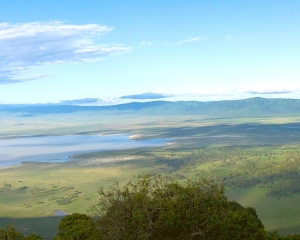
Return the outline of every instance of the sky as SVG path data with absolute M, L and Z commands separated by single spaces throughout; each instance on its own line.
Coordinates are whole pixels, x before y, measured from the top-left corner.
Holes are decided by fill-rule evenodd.
M 281 98 L 300 98 L 300 1 L 296 0 L 212 0 L 208 1 L 196 0 L 177 1 L 157 0 L 148 1 L 118 0 L 58 0 L 12 0 L 0 2 L 0 103 L 47 103 L 94 104 L 101 105 L 135 101 L 162 100 L 196 100 L 201 101 L 242 99 L 252 97 Z

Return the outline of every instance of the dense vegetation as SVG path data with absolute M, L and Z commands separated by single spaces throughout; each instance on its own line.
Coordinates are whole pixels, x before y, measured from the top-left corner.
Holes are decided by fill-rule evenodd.
M 132 110 L 126 110 L 127 105 L 119 106 L 108 115 L 104 112 L 92 112 L 84 107 L 74 106 L 79 112 L 71 114 L 48 114 L 61 106 L 53 106 L 53 110 L 44 106 L 29 106 L 35 109 L 32 114 L 21 109 L 8 113 L 11 106 L 0 106 L 1 115 L 1 139 L 13 138 L 23 135 L 37 136 L 44 135 L 103 134 L 126 133 L 134 135 L 138 139 L 163 138 L 173 138 L 175 144 L 159 148 L 137 149 L 81 154 L 74 156 L 72 161 L 61 163 L 28 163 L 13 167 L 0 169 L 1 214 L 0 219 L 0 227 L 12 223 L 26 237 L 33 231 L 48 240 L 55 238 L 58 224 L 62 217 L 55 215 L 57 210 L 69 213 L 85 213 L 88 206 L 94 204 L 100 186 L 106 188 L 117 180 L 122 186 L 134 176 L 138 174 L 158 173 L 179 180 L 201 178 L 213 179 L 227 188 L 226 195 L 230 201 L 234 200 L 246 207 L 254 207 L 267 230 L 277 230 L 280 235 L 299 234 L 300 194 L 298 187 L 299 175 L 299 154 L 300 118 L 287 116 L 273 118 L 269 117 L 289 111 L 287 105 L 296 110 L 297 101 L 289 100 L 284 104 L 281 100 L 249 99 L 235 102 L 227 101 L 206 104 L 207 109 L 201 109 L 197 102 L 132 104 Z M 265 118 L 252 118 L 254 113 L 271 113 Z M 250 116 L 251 118 L 234 118 L 234 111 L 241 116 Z M 223 118 L 216 114 L 223 112 L 231 116 Z M 46 115 L 39 111 L 44 107 Z M 160 111 L 167 114 L 155 115 Z M 167 111 L 175 113 L 169 116 Z M 263 109 L 256 112 L 254 108 Z M 183 115 L 188 111 L 191 115 Z
M 266 232 L 254 208 L 245 208 L 236 202 L 228 200 L 224 193 L 224 187 L 211 181 L 203 179 L 196 181 L 186 181 L 182 183 L 172 181 L 157 175 L 152 176 L 144 175 L 134 179 L 121 188 L 118 182 L 105 191 L 102 187 L 99 191 L 100 201 L 90 209 L 91 216 L 75 213 L 63 218 L 59 224 L 56 240 L 93 240 L 97 239 L 110 240 L 126 239 L 131 240 L 183 240 L 187 239 L 226 240 L 247 240 L 277 240 L 300 239 L 299 235 L 283 237 L 278 236 L 276 232 Z M 6 228 L 0 228 L 0 239 L 7 240 L 38 240 L 43 238 L 34 234 L 30 234 L 26 237 L 9 224 Z
M 279 147 L 234 147 L 195 149 L 179 149 L 160 151 L 142 151 L 135 154 L 138 155 L 152 157 L 157 164 L 166 165 L 168 168 L 168 173 L 178 173 L 180 169 L 185 169 L 185 173 L 190 175 L 210 177 L 214 177 L 217 182 L 222 182 L 226 187 L 247 189 L 257 186 L 267 189 L 268 195 L 278 197 L 300 192 L 300 153 L 298 145 L 288 145 Z M 208 168 L 198 168 L 205 163 Z M 177 178 L 184 178 L 184 175 L 181 176 L 177 174 Z
M 23 234 L 18 231 L 17 231 L 15 227 L 11 225 L 7 225 L 5 228 L 1 228 L 0 226 L 0 239 L 3 240 L 42 240 L 42 239 L 39 235 L 33 234 L 29 234 L 28 236 L 24 236 Z
M 62 164 L 33 164 L 23 165 L 15 175 L 18 168 L 13 168 L 1 171 L 1 176 L 9 181 L 0 184 L 2 210 L 8 212 L 31 212 L 33 208 L 35 212 L 41 214 L 49 209 L 60 209 L 67 212 L 86 212 L 87 207 L 95 201 L 97 188 L 102 185 L 106 189 L 112 182 L 117 181 L 122 185 L 134 175 L 141 173 L 156 172 L 180 181 L 202 177 L 209 179 L 214 178 L 215 182 L 221 183 L 229 190 L 225 193 L 231 200 L 235 200 L 247 207 L 252 205 L 257 211 L 259 217 L 268 230 L 279 230 L 280 234 L 299 233 L 297 226 L 290 228 L 291 224 L 297 223 L 298 215 L 298 191 L 300 151 L 298 144 L 278 146 L 242 147 L 194 148 L 176 148 L 168 147 L 164 148 L 92 153 L 85 156 L 87 160 L 81 159 Z M 17 228 L 22 230 L 25 224 L 27 230 L 21 232 L 28 235 L 31 231 L 51 239 L 55 236 L 55 231 L 59 218 L 53 216 L 49 226 L 46 219 L 36 220 L 32 219 L 15 222 Z M 132 160 L 116 163 L 103 163 L 101 159 L 110 159 L 117 159 L 128 158 Z M 13 220 L 7 219 L 0 224 L 4 226 Z M 52 229 L 50 233 L 44 234 L 50 226 Z M 44 180 L 38 182 L 35 178 Z M 280 219 L 289 219 L 284 222 Z M 251 189 L 256 189 L 254 193 Z M 250 199 L 251 202 L 244 201 Z M 281 225 L 277 225 L 279 220 Z M 68 185 L 72 182 L 73 186 Z
M 159 177 L 148 177 L 144 176 L 128 183 L 122 188 L 117 184 L 112 187 L 108 191 L 100 190 L 100 201 L 92 210 L 98 228 L 100 239 L 142 239 L 154 239 L 158 240 L 169 239 L 177 240 L 192 239 L 267 239 L 267 235 L 261 222 L 258 218 L 254 209 L 250 208 L 244 208 L 236 202 L 228 201 L 224 194 L 224 188 L 207 180 L 202 180 L 195 182 L 187 181 L 185 185 L 175 182 L 167 181 Z

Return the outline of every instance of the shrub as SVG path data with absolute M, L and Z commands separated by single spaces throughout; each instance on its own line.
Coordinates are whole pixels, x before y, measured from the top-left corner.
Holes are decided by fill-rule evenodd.
M 92 218 L 84 214 L 74 213 L 74 214 L 64 217 L 59 223 L 57 236 L 54 240 L 90 240 L 97 239 L 93 237 L 94 232 L 94 226 L 95 226 Z
M 120 187 L 118 183 L 114 184 L 106 192 L 102 187 L 99 192 L 100 198 L 99 203 L 91 208 L 91 212 L 96 221 L 98 239 L 116 240 L 120 239 L 137 240 L 166 240 L 205 239 L 210 240 L 225 239 L 267 239 L 268 235 L 253 208 L 244 208 L 240 204 L 228 200 L 224 194 L 224 187 L 213 182 L 203 179 L 196 181 L 187 181 L 183 184 L 165 179 L 160 176 L 152 176 L 154 177 L 143 176 L 127 183 L 124 187 Z

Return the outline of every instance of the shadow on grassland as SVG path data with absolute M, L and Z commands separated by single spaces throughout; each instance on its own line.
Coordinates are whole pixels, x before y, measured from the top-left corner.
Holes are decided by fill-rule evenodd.
M 25 218 L 16 218 L 0 217 L 0 227 L 4 227 L 9 224 L 13 224 L 17 229 L 17 230 L 21 232 L 26 236 L 30 234 L 30 233 L 34 233 L 39 235 L 45 240 L 50 240 L 54 238 L 56 236 L 58 224 L 63 217 L 59 216 L 53 216 L 49 217 L 45 217 Z
M 300 230 L 299 232 L 300 227 L 298 223 L 298 225 L 295 224 L 296 226 L 287 227 L 283 228 L 276 229 L 276 230 L 280 236 L 294 235 L 297 234 L 297 235 L 300 234 Z
M 247 123 L 243 124 L 220 124 L 208 126 L 185 126 L 163 127 L 158 127 L 144 130 L 142 133 L 146 138 L 176 138 L 180 145 L 186 147 L 210 147 L 224 144 L 228 146 L 237 145 L 263 145 L 286 144 L 297 142 L 299 142 L 300 136 L 300 122 L 295 123 L 273 124 Z
M 172 137 L 191 136 L 195 136 L 200 135 L 205 137 L 210 136 L 226 134 L 246 134 L 248 135 L 266 133 L 271 134 L 274 132 L 278 133 L 287 132 L 292 133 L 290 132 L 299 133 L 300 131 L 300 123 L 296 122 L 296 123 L 272 124 L 249 123 L 239 124 L 219 124 L 207 126 L 185 126 L 177 127 L 179 126 L 171 127 L 162 127 L 152 128 L 145 131 L 162 137 Z

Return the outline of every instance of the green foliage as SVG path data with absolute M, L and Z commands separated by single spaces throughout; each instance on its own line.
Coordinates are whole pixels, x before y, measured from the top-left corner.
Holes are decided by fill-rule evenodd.
M 24 238 L 27 240 L 42 240 L 44 239 L 40 236 L 35 234 L 30 234 L 26 237 Z
M 55 240 L 91 240 L 95 239 L 93 233 L 94 235 L 94 230 L 95 226 L 93 220 L 88 216 L 84 214 L 74 213 L 74 214 L 64 217 L 59 224 L 58 229 L 57 238 L 56 236 Z
M 150 150 L 137 152 L 136 156 L 152 157 L 156 164 L 165 165 L 166 172 L 170 174 L 174 172 L 181 173 L 185 170 L 184 174 L 189 175 L 192 173 L 204 177 L 214 176 L 218 182 L 222 182 L 226 187 L 249 189 L 258 185 L 267 190 L 267 195 L 279 197 L 291 194 L 300 193 L 300 171 L 299 167 L 300 161 L 299 143 L 294 145 L 288 145 L 277 147 L 270 146 L 256 147 L 239 147 L 201 148 L 178 149 Z
M 0 239 L 3 240 L 41 240 L 43 239 L 39 236 L 35 234 L 31 234 L 26 237 L 22 234 L 16 230 L 16 228 L 12 225 L 8 225 L 4 228 L 0 228 Z
M 224 188 L 210 181 L 203 179 L 194 182 L 189 180 L 184 184 L 164 179 L 159 176 L 148 177 L 144 176 L 128 183 L 122 188 L 117 184 L 113 185 L 107 192 L 102 187 L 99 192 L 100 196 L 99 203 L 91 208 L 91 212 L 96 219 L 96 224 L 99 236 L 99 239 L 138 239 L 145 240 L 150 239 L 161 240 L 172 239 L 176 240 L 193 239 L 205 239 L 209 240 L 224 239 L 267 239 L 268 235 L 253 208 L 245 208 L 235 202 L 228 201 L 224 194 Z
M 11 225 L 8 225 L 4 228 L 0 228 L 0 239 L 7 240 L 23 240 L 25 239 L 23 235 L 15 229 L 15 227 Z
M 77 199 L 79 194 L 80 194 L 80 192 L 76 192 L 72 194 L 70 194 L 66 197 L 59 197 L 56 201 L 57 204 L 60 205 L 66 205 L 72 203 L 72 201 L 76 200 Z
M 298 167 L 300 162 L 300 152 L 294 152 L 286 155 L 282 161 L 274 161 L 275 157 L 274 157 L 273 161 L 258 163 L 254 165 L 247 169 L 239 169 L 222 179 L 227 186 L 242 188 L 250 188 L 258 184 L 261 184 L 261 186 L 268 189 L 269 191 L 268 195 L 275 196 L 286 196 L 287 194 L 300 193 L 300 172 Z M 233 178 L 233 174 L 237 175 Z
M 284 237 L 280 237 L 279 240 L 300 240 L 300 235 L 296 234 L 297 235 L 289 235 Z

